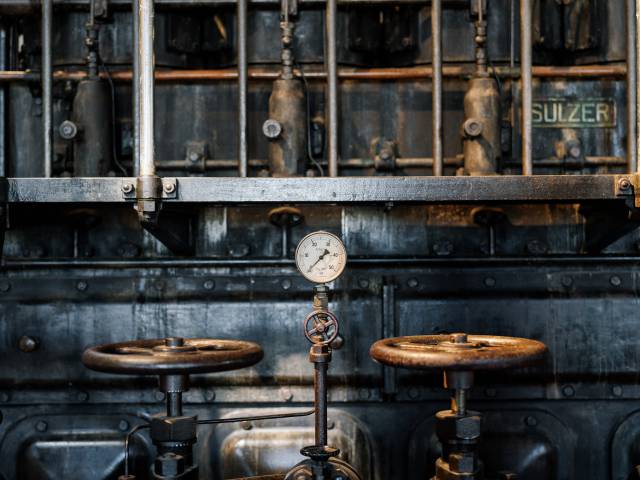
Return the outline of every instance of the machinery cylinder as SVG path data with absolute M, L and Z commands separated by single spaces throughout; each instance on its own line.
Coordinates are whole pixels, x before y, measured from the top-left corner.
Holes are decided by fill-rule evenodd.
M 274 81 L 273 88 L 269 103 L 269 112 L 270 120 L 276 122 L 281 126 L 276 136 L 270 139 L 269 154 L 269 165 L 272 176 L 291 176 L 304 174 L 307 156 L 307 110 L 306 95 L 302 82 L 298 79 L 282 78 Z M 267 136 L 271 137 L 266 131 Z
M 111 91 L 108 83 L 98 78 L 90 78 L 79 82 L 73 105 L 73 121 L 78 127 L 81 133 L 76 139 L 74 149 L 74 176 L 79 177 L 92 177 L 105 176 L 110 169 L 113 162 L 113 124 Z
M 476 176 L 496 174 L 501 152 L 500 97 L 496 81 L 490 77 L 477 77 L 471 79 L 464 100 L 465 121 L 462 130 L 464 142 L 464 166 L 466 174 Z

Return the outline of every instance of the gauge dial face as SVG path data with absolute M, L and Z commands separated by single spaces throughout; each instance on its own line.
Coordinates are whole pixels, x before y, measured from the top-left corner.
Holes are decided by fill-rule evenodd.
M 297 268 L 304 277 L 310 281 L 319 284 L 331 282 L 340 276 L 345 269 L 347 257 L 346 250 L 343 243 L 336 235 L 322 231 L 309 234 L 300 241 L 295 254 Z

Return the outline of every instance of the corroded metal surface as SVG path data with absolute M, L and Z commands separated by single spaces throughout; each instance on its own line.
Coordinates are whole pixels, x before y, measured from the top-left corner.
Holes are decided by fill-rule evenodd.
M 498 369 L 523 366 L 542 360 L 547 350 L 546 346 L 541 342 L 521 338 L 474 335 L 466 336 L 465 342 L 458 342 L 453 338 L 461 333 L 452 335 L 432 335 L 399 337 L 380 340 L 371 347 L 370 354 L 374 359 L 383 364 L 398 367 L 421 369 L 469 370 Z
M 256 343 L 236 340 L 198 339 L 184 339 L 184 345 L 178 346 L 167 345 L 166 339 L 141 340 L 96 346 L 85 350 L 82 356 L 82 362 L 90 369 L 104 372 L 124 374 L 146 374 L 150 375 L 203 373 L 233 370 L 253 365 L 261 360 L 263 356 L 262 349 Z

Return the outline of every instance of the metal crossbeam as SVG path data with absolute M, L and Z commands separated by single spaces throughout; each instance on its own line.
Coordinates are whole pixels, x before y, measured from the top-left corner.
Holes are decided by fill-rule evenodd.
M 164 195 L 163 201 L 169 203 L 252 204 L 307 203 L 343 204 L 425 203 L 514 202 L 575 202 L 624 200 L 625 196 L 633 195 L 634 176 L 614 175 L 585 175 L 581 176 L 529 176 L 461 177 L 352 177 L 330 178 L 261 178 L 185 177 L 174 179 L 177 187 Z M 133 203 L 136 194 L 131 189 L 135 184 L 135 178 L 9 178 L 7 199 L 9 203 Z M 629 189 L 621 195 L 619 187 L 623 179 L 628 179 Z

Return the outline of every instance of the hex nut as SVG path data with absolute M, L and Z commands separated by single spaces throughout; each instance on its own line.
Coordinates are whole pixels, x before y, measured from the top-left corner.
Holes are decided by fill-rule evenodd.
M 174 417 L 154 416 L 151 421 L 150 434 L 151 438 L 157 442 L 186 442 L 196 439 L 196 422 L 195 417 Z
M 155 473 L 164 477 L 176 476 L 184 472 L 186 466 L 184 457 L 171 452 L 169 452 L 157 457 L 155 461 Z
M 438 437 L 442 440 L 450 439 L 455 440 L 476 440 L 480 438 L 481 434 L 481 417 L 479 413 L 471 412 L 466 416 L 458 416 L 449 411 L 444 411 L 436 413 L 437 423 L 436 429 Z
M 450 467 L 453 472 L 460 473 L 472 473 L 476 471 L 477 467 L 477 459 L 472 453 L 462 452 L 460 453 L 451 453 L 448 458 Z

